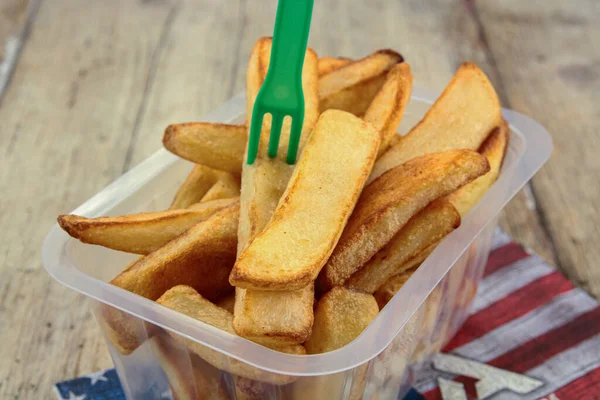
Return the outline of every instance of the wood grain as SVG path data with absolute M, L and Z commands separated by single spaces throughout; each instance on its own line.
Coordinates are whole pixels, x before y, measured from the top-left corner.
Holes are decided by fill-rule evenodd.
M 0 398 L 54 398 L 49 389 L 54 382 L 111 366 L 103 339 L 82 296 L 53 282 L 39 264 L 39 247 L 57 214 L 69 211 L 160 147 L 163 129 L 169 123 L 197 120 L 244 87 L 245 68 L 251 46 L 258 36 L 271 35 L 275 11 L 273 0 L 124 0 L 120 2 L 58 0 L 41 2 L 38 13 L 19 11 L 7 31 L 23 32 L 24 41 L 7 89 L 0 96 L 0 161 L 0 227 L 0 344 Z M 310 43 L 321 55 L 362 57 L 378 48 L 390 47 L 401 52 L 412 65 L 416 85 L 442 89 L 463 60 L 472 60 L 482 66 L 499 91 L 504 105 L 519 110 L 543 122 L 553 133 L 557 152 L 530 188 L 510 203 L 501 223 L 513 236 L 563 268 L 576 281 L 600 296 L 600 278 L 593 268 L 600 255 L 592 240 L 598 233 L 598 146 L 599 94 L 597 28 L 598 6 L 594 0 L 529 2 L 514 0 L 495 2 L 406 0 L 402 1 L 325 0 L 316 2 Z M 0 47 L 5 44 L 5 4 L 21 11 L 25 0 L 5 0 L 0 7 Z
M 2 249 L 0 253 L 0 360 L 0 399 L 28 399 L 53 398 L 50 387 L 57 381 L 111 366 L 105 344 L 82 296 L 54 282 L 40 266 L 39 251 L 42 241 L 58 214 L 72 209 L 121 174 L 136 115 L 141 105 L 153 54 L 172 5 L 166 2 L 110 2 L 63 0 L 42 3 L 3 99 L 0 114 L 2 133 L 0 137 L 0 193 L 0 220 Z
M 31 23 L 35 16 L 40 1 L 30 0 L 4 0 L 0 5 L 0 102 L 1 104 L 2 94 L 9 83 L 13 72 L 23 43 L 27 37 Z
M 506 0 L 501 2 L 476 2 L 475 14 L 482 27 L 498 73 L 498 78 L 504 88 L 508 106 L 532 117 L 547 127 L 553 136 L 555 151 L 548 163 L 533 180 L 531 191 L 544 227 L 555 250 L 557 264 L 567 276 L 596 296 L 600 297 L 600 248 L 597 243 L 600 232 L 600 186 L 597 181 L 600 174 L 600 44 L 600 3 L 594 0 L 567 2 L 555 0 L 540 2 L 524 2 L 517 0 Z M 514 233 L 532 232 L 521 226 Z

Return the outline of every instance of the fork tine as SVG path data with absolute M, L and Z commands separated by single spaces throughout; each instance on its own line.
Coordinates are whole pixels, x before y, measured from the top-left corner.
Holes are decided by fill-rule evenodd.
M 273 158 L 277 156 L 278 148 L 279 145 L 282 126 L 284 115 L 277 113 L 271 113 L 272 119 L 270 134 L 270 137 L 268 153 L 269 157 Z
M 247 163 L 249 165 L 253 164 L 257 156 L 261 133 L 264 116 L 264 113 L 262 109 L 258 107 L 254 107 L 250 126 L 250 130 L 248 146 Z
M 292 120 L 290 136 L 289 145 L 288 143 L 287 163 L 291 165 L 295 164 L 301 135 L 304 118 L 304 108 L 302 107 L 292 116 Z

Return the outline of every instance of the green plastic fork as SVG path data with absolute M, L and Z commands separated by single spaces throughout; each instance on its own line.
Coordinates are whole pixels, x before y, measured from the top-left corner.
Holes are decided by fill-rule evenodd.
M 271 114 L 272 120 L 268 151 L 269 158 L 276 157 L 278 149 L 281 130 L 284 118 L 288 116 L 292 118 L 291 129 L 286 162 L 290 164 L 295 164 L 304 118 L 304 95 L 302 87 L 302 71 L 307 44 L 314 0 L 279 0 L 275 22 L 269 68 L 264 81 L 257 95 L 253 109 L 248 145 L 247 164 L 253 164 L 256 158 L 258 150 L 262 125 L 265 114 Z

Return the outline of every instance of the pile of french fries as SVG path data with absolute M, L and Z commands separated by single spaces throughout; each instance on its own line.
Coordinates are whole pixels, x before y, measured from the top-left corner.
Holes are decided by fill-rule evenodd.
M 465 62 L 422 120 L 403 137 L 396 134 L 411 95 L 413 79 L 409 64 L 393 50 L 380 50 L 360 60 L 320 57 L 311 49 L 306 50 L 302 81 L 305 99 L 305 116 L 297 165 L 285 164 L 291 121 L 284 120 L 277 158 L 267 157 L 270 120 L 268 115 L 263 122 L 258 158 L 251 166 L 245 162 L 248 126 L 198 122 L 169 125 L 162 141 L 169 151 L 195 164 L 167 211 L 88 219 L 71 214 L 58 217 L 59 224 L 69 235 L 83 242 L 141 255 L 110 283 L 218 328 L 281 352 L 293 354 L 317 354 L 336 350 L 353 341 L 409 279 L 423 261 L 447 235 L 460 226 L 461 219 L 498 178 L 510 135 L 495 91 L 484 73 L 474 64 Z M 234 375 L 236 398 L 262 398 L 266 392 L 291 385 L 292 398 L 309 398 L 327 390 L 332 399 L 331 385 L 317 380 L 294 385 L 295 377 L 278 375 L 259 370 L 186 338 L 154 328 L 149 330 L 153 346 L 179 399 L 198 398 L 209 392 L 212 398 L 230 398 L 218 376 L 219 369 Z M 126 313 L 103 306 L 100 320 L 112 343 L 122 354 L 130 354 L 148 338 Z M 260 38 L 252 50 L 247 71 L 247 115 L 249 115 L 268 68 L 272 39 Z M 185 377 L 176 363 L 169 340 L 193 354 L 193 377 Z M 351 389 L 358 397 L 363 390 L 359 383 Z

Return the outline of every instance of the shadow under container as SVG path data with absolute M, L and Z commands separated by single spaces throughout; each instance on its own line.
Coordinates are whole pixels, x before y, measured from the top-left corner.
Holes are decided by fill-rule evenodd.
M 414 382 L 420 366 L 443 347 L 464 321 L 485 266 L 500 212 L 506 204 L 527 182 L 550 156 L 552 145 L 548 132 L 535 121 L 510 110 L 502 110 L 511 130 L 509 146 L 499 179 L 462 221 L 462 225 L 441 243 L 359 337 L 347 346 L 329 353 L 305 356 L 280 353 L 220 330 L 108 283 L 136 256 L 81 243 L 54 226 L 44 242 L 42 252 L 44 267 L 59 282 L 90 297 L 94 314 L 103 331 L 127 398 L 131 400 L 180 399 L 394 399 L 401 398 Z M 72 212 L 88 217 L 164 210 L 193 165 L 161 149 Z M 416 87 L 399 130 L 404 134 L 419 121 L 439 94 Z M 245 101 L 243 95 L 237 95 L 203 120 L 226 123 L 240 123 L 244 120 Z

